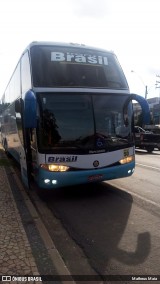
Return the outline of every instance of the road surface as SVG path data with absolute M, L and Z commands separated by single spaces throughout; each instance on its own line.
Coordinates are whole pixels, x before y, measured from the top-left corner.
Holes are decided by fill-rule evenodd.
M 72 274 L 77 275 L 101 275 L 102 279 L 104 275 L 156 275 L 160 274 L 160 251 L 159 247 L 160 239 L 160 184 L 159 180 L 160 170 L 160 151 L 155 151 L 152 155 L 142 151 L 136 151 L 136 170 L 132 177 L 97 184 L 83 185 L 56 190 L 48 196 L 47 200 L 43 202 L 39 205 L 39 211 L 59 251 Z

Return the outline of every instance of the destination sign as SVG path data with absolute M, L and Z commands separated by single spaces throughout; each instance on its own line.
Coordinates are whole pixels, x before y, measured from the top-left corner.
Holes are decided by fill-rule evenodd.
M 58 52 L 51 52 L 51 61 L 58 62 L 63 62 L 78 63 L 82 63 L 86 64 L 86 63 L 90 64 L 107 65 L 108 65 L 108 58 L 105 56 L 95 55 L 81 54 L 66 52 L 66 53 L 56 51 Z

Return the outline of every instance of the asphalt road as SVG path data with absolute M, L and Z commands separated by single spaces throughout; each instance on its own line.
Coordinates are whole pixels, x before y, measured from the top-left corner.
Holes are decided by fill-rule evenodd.
M 160 251 L 159 247 L 160 239 L 160 224 L 159 220 L 160 214 L 160 184 L 159 180 L 160 168 L 160 151 L 156 151 L 152 154 L 147 154 L 140 150 L 136 155 L 136 170 L 132 177 L 96 184 L 78 186 L 57 190 L 50 194 L 44 204 L 45 209 L 40 213 L 53 239 L 55 244 L 72 274 L 83 275 L 92 275 L 96 274 L 101 275 L 158 275 L 160 271 Z
M 154 202 L 158 205 L 160 205 L 160 151 L 155 151 L 151 154 L 149 154 L 145 151 L 141 150 L 137 150 L 136 153 L 136 165 L 135 172 L 132 176 L 132 177 L 125 179 L 114 180 L 114 181 L 110 183 L 125 189 L 129 192 L 137 194 L 145 199 L 147 199 L 149 203 Z

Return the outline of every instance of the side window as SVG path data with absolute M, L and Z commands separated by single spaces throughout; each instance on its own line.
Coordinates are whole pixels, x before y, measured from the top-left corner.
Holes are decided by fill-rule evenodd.
M 10 104 L 16 99 L 19 97 L 20 97 L 21 92 L 20 83 L 20 63 L 18 63 L 14 72 L 6 89 L 5 92 L 3 99 L 3 101 L 5 105 L 6 108 L 9 104 Z
M 28 52 L 26 52 L 23 56 L 21 60 L 21 71 L 22 87 L 22 97 L 24 93 L 26 93 L 30 88 L 31 90 L 31 79 L 30 64 Z

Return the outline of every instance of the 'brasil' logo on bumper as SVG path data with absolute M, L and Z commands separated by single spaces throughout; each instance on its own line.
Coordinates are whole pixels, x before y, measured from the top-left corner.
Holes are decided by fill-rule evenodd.
M 74 156 L 53 156 L 48 158 L 48 162 L 50 163 L 54 163 L 67 162 L 76 162 L 77 160 L 77 156 L 73 155 Z

